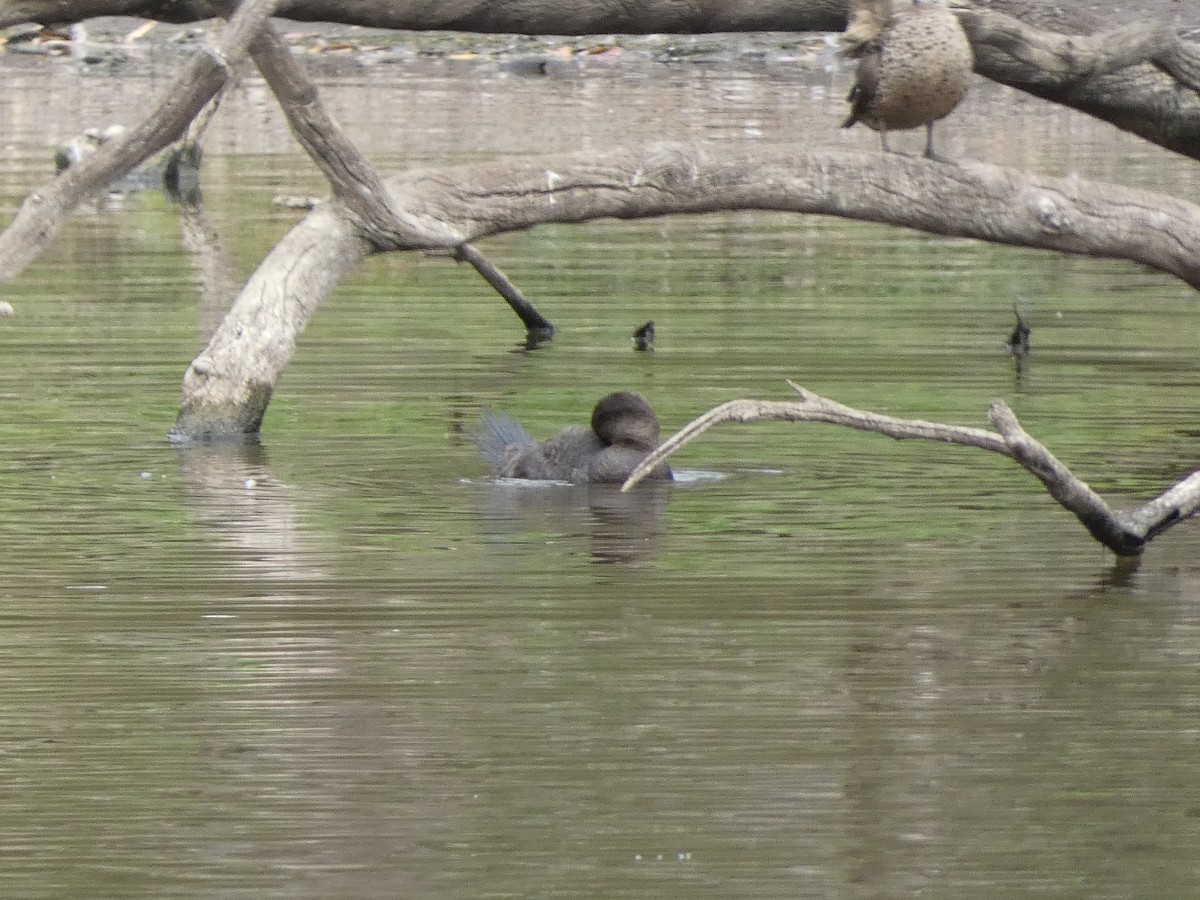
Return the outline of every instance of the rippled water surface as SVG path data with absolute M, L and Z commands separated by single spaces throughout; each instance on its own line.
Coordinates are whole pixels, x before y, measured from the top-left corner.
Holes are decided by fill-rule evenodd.
M 989 400 L 1003 396 L 1037 437 L 1117 505 L 1150 496 L 1194 469 L 1200 456 L 1200 312 L 1187 286 L 1132 265 L 939 239 L 874 225 L 795 216 L 740 214 L 540 229 L 480 243 L 562 330 L 551 345 L 526 353 L 515 318 L 469 269 L 432 256 L 371 258 L 325 303 L 278 387 L 258 447 L 173 449 L 164 438 L 177 410 L 181 375 L 221 312 L 202 298 L 216 275 L 235 286 L 301 215 L 272 204 L 274 195 L 321 193 L 320 177 L 293 145 L 261 82 L 248 77 L 217 118 L 204 167 L 209 257 L 188 247 L 176 208 L 154 191 L 82 208 L 45 256 L 2 291 L 16 315 L 0 321 L 0 896 L 842 897 L 1191 896 L 1200 877 L 1200 531 L 1186 523 L 1155 542 L 1138 569 L 1121 569 L 1022 471 L 1004 459 L 816 427 L 727 424 L 682 451 L 675 466 L 727 475 L 637 492 L 491 483 L 469 438 L 482 406 L 505 408 L 539 436 L 585 418 L 600 395 L 620 387 L 645 393 L 669 430 L 733 397 L 786 398 L 789 378 L 840 401 L 897 415 L 983 425 Z M 661 139 L 874 149 L 873 134 L 837 131 L 846 79 L 781 65 L 592 67 L 549 78 L 519 78 L 488 65 L 415 63 L 324 80 L 333 113 L 381 165 L 396 169 Z M 940 130 L 946 153 L 1195 195 L 1195 167 L 1080 117 L 983 86 Z M 7 70 L 0 105 L 0 209 L 6 218 L 49 171 L 50 146 L 85 126 L 134 121 L 165 77 L 82 77 L 68 60 L 40 60 Z M 1033 355 L 1018 374 L 1004 347 L 1018 296 L 1033 327 Z M 628 334 L 647 318 L 658 324 L 656 352 L 633 353 Z

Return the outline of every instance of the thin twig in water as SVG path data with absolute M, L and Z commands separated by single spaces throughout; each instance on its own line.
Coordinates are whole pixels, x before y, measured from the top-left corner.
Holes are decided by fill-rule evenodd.
M 455 249 L 454 257 L 457 261 L 469 263 L 501 296 L 519 317 L 529 332 L 535 332 L 547 338 L 553 335 L 556 330 L 553 324 L 543 316 L 504 273 L 472 245 L 464 242 Z
M 1195 472 L 1150 501 L 1128 511 L 1114 511 L 1094 491 L 1022 428 L 1013 412 L 1001 399 L 992 401 L 988 415 L 995 431 L 916 420 L 904 420 L 852 408 L 811 392 L 789 381 L 800 400 L 790 401 L 733 400 L 707 411 L 662 443 L 636 468 L 621 489 L 627 492 L 661 462 L 711 428 L 726 422 L 780 421 L 829 423 L 888 436 L 898 440 L 915 439 L 937 441 L 985 450 L 1011 458 L 1042 481 L 1050 494 L 1066 509 L 1076 515 L 1095 539 L 1120 556 L 1138 556 L 1153 537 L 1195 514 L 1200 505 L 1200 471 Z

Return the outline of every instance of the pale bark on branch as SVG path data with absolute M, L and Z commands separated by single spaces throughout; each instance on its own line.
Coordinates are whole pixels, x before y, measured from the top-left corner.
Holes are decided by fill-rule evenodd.
M 1086 113 L 1192 159 L 1200 159 L 1200 44 L 1185 41 L 1169 29 L 1151 22 L 1136 23 L 1088 35 L 1072 35 L 1043 30 L 991 9 L 975 8 L 958 13 L 975 51 L 975 70 L 987 78 Z
M 729 210 L 757 210 L 831 215 L 908 227 L 931 233 L 1139 262 L 1170 274 L 1200 289 L 1200 206 L 1155 193 L 1079 179 L 1044 176 L 973 161 L 948 164 L 905 155 L 765 148 L 750 152 L 658 144 L 652 147 L 491 163 L 468 167 L 413 171 L 387 180 L 396 204 L 451 231 L 459 242 L 548 223 L 580 222 L 605 217 L 628 219 Z M 390 249 L 427 249 L 438 246 L 439 233 L 413 231 Z
M 184 372 L 182 405 L 170 437 L 179 443 L 200 440 L 238 440 L 257 433 L 276 383 L 293 354 L 296 341 L 321 302 L 373 247 L 353 226 L 351 217 L 336 201 L 319 206 L 285 236 L 247 282 L 209 342 Z
M 214 48 L 200 56 L 147 122 L 28 201 L 0 239 L 0 279 L 14 276 L 51 236 L 67 211 L 118 173 L 173 140 L 220 85 L 252 40 L 252 57 L 279 100 L 298 139 L 329 180 L 336 200 L 318 209 L 270 254 L 239 296 L 228 318 L 187 372 L 176 436 L 255 432 L 277 379 L 289 360 L 298 335 L 328 291 L 367 252 L 394 250 L 444 250 L 470 260 L 469 240 L 544 224 L 749 209 L 833 215 L 910 227 L 934 233 L 1140 262 L 1200 287 L 1200 208 L 1168 197 L 1132 189 L 1027 174 L 975 162 L 948 164 L 900 156 L 764 148 L 752 154 L 669 146 L 571 155 L 434 171 L 413 171 L 384 182 L 325 112 L 316 91 L 266 20 L 274 5 L 268 0 L 253 0 L 240 6 Z M 478 3 L 474 9 L 496 15 L 503 4 Z
M 460 243 L 456 235 L 442 227 L 440 222 L 413 215 L 408 209 L 395 204 L 372 165 L 325 110 L 316 88 L 268 22 L 249 50 L 254 62 L 278 101 L 297 140 L 329 181 L 335 197 L 340 200 L 362 235 L 382 250 L 390 247 L 404 236 L 414 231 L 439 236 L 438 243 Z
M 1027 174 L 981 163 L 948 164 L 899 155 L 779 150 L 754 153 L 705 151 L 689 147 L 657 146 L 643 149 L 569 155 L 451 169 L 414 171 L 385 182 L 392 201 L 379 207 L 406 209 L 406 219 L 363 233 L 361 217 L 350 213 L 342 199 L 321 206 L 268 256 L 235 304 L 234 311 L 185 375 L 183 408 L 173 434 L 180 439 L 257 430 L 276 380 L 288 362 L 297 337 L 337 279 L 366 254 L 384 249 L 457 251 L 466 241 L 547 223 L 583 222 L 605 217 L 632 218 L 743 209 L 829 214 L 1017 245 L 1126 259 L 1150 265 L 1200 288 L 1200 207 L 1130 188 Z M 252 351 L 258 359 L 248 364 L 239 357 Z
M 1187 155 L 1200 158 L 1200 61 L 1200 48 L 1149 24 L 1084 38 L 1041 31 L 991 10 L 969 10 L 962 14 L 975 44 L 979 71 L 993 78 L 1088 111 Z M 14 277 L 46 246 L 71 208 L 178 137 L 191 117 L 224 83 L 230 63 L 237 60 L 278 1 L 257 0 L 242 4 L 216 45 L 190 62 L 188 72 L 165 92 L 157 110 L 122 140 L 110 142 L 87 162 L 31 195 L 0 238 L 0 281 Z M 365 233 L 380 249 L 455 245 L 468 237 L 447 231 L 431 241 L 440 224 L 435 219 L 409 220 L 414 211 L 391 201 L 370 166 L 323 111 L 314 87 L 268 25 L 253 47 L 255 61 L 280 100 L 294 132 Z M 497 30 L 512 29 L 506 16 L 526 15 L 535 30 L 543 30 L 547 5 L 476 2 L 444 5 L 486 20 Z M 62 15 L 98 14 L 103 5 L 64 7 L 55 1 L 39 9 L 37 0 L 0 0 L 0 19 L 40 13 Z M 446 25 L 423 4 L 390 4 L 429 20 L 412 27 Z M 580 6 L 593 15 L 651 15 L 649 11 L 614 10 L 600 0 Z M 962 234 L 955 222 L 912 224 L 936 233 Z M 660 12 L 684 18 L 686 5 L 663 1 Z M 809 12 L 832 5 L 845 15 L 845 2 L 810 3 L 797 5 Z M 197 2 L 188 6 L 189 15 L 211 8 Z M 745 9 L 767 8 L 772 5 L 746 0 Z M 364 12 L 369 5 L 347 7 L 347 13 Z M 1077 252 L 1106 252 L 1085 247 Z
M 444 227 L 441 220 L 417 215 L 396 203 L 371 163 L 326 111 L 315 87 L 270 23 L 266 25 L 260 38 L 251 46 L 251 57 L 281 106 L 296 139 L 323 173 L 355 229 L 377 249 L 385 250 L 404 242 L 405 236 L 415 231 L 436 238 L 436 243 L 455 245 L 454 258 L 470 263 L 513 308 L 530 333 L 546 337 L 554 333 L 554 328 L 503 273 L 478 250 L 461 241 L 457 233 Z
M 720 405 L 699 416 L 662 443 L 636 468 L 621 489 L 627 492 L 663 461 L 711 428 L 727 422 L 779 421 L 832 424 L 902 440 L 934 441 L 989 451 L 1011 458 L 1040 480 L 1052 497 L 1078 518 L 1096 540 L 1120 556 L 1138 556 L 1155 536 L 1194 515 L 1200 507 L 1200 471 L 1193 473 L 1150 501 L 1128 511 L 1116 511 L 1020 425 L 1013 411 L 999 399 L 992 402 L 988 414 L 995 431 L 923 421 L 901 419 L 848 407 L 788 382 L 801 399 L 792 401 L 733 400 Z

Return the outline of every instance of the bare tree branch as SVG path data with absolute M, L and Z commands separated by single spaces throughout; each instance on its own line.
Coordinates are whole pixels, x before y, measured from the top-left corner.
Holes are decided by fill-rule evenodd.
M 458 236 L 438 222 L 414 217 L 405 209 L 394 204 L 375 170 L 356 146 L 326 112 L 315 87 L 269 22 L 250 49 L 254 62 L 278 100 L 296 138 L 329 181 L 335 195 L 354 218 L 361 233 L 383 250 L 397 242 L 396 230 L 405 236 L 413 231 L 442 234 L 439 242 L 460 243 Z
M 228 320 L 188 371 L 177 433 L 257 429 L 276 379 L 290 357 L 295 339 L 334 282 L 366 253 L 385 250 L 444 250 L 461 255 L 468 240 L 548 223 L 749 209 L 827 214 L 906 226 L 935 233 L 1140 262 L 1200 287 L 1200 208 L 1165 196 L 1132 189 L 1027 174 L 980 163 L 945 164 L 902 156 L 774 149 L 725 153 L 669 146 L 500 162 L 466 168 L 410 172 L 385 182 L 323 110 L 317 92 L 265 20 L 272 7 L 268 0 L 255 0 L 240 8 L 213 51 L 202 56 L 181 85 L 183 101 L 164 102 L 159 114 L 51 188 L 56 209 L 35 193 L 0 240 L 0 277 L 13 275 L 45 243 L 71 205 L 109 179 L 122 162 L 127 167 L 176 137 L 191 116 L 225 79 L 224 67 L 259 33 L 250 51 L 281 104 L 298 139 L 330 181 L 337 202 L 325 205 L 270 255 L 240 295 Z M 1066 61 L 1062 82 L 1116 67 L 1151 51 L 1158 41 L 1147 38 L 1136 52 L 1106 53 L 1113 36 L 1091 43 L 1051 35 L 1043 40 Z M 321 272 L 329 257 L 316 236 L 322 233 L 346 254 Z M 500 4 L 480 2 L 476 14 L 499 15 Z M 268 357 L 261 364 L 237 359 L 252 350 Z M 1012 40 L 1024 47 L 1035 40 L 1021 31 Z M 1134 32 L 1121 33 L 1132 48 Z
M 1133 261 L 1151 266 L 1200 289 L 1200 207 L 1164 195 L 1071 177 L 1054 178 L 977 162 L 946 164 L 903 155 L 768 148 L 745 151 L 661 145 L 646 148 L 566 155 L 437 170 L 415 170 L 387 181 L 400 207 L 437 222 L 468 240 L 548 223 L 580 222 L 604 217 L 633 218 L 747 209 L 835 215 L 908 227 L 939 234 Z M 437 233 L 410 233 L 393 249 L 430 249 L 439 246 Z
M 975 45 L 978 70 L 994 78 L 1088 111 L 1186 154 L 1200 157 L 1200 94 L 1179 90 L 1177 81 L 1160 73 L 1171 70 L 1192 86 L 1200 82 L 1200 48 L 1145 24 L 1091 37 L 1074 37 L 1040 31 L 989 9 L 962 13 Z M 47 188 L 32 195 L 0 238 L 0 280 L 11 278 L 30 262 L 56 231 L 67 211 L 112 179 L 176 138 L 196 111 L 225 81 L 227 61 L 238 58 L 273 6 L 265 0 L 244 4 L 212 52 L 199 55 L 165 98 L 158 111 L 120 141 L 112 141 L 86 165 L 74 168 Z M 270 27 L 253 47 L 254 59 L 280 100 L 295 133 L 368 238 L 380 249 L 450 248 L 487 232 L 456 232 L 445 218 L 421 217 L 414 208 L 392 200 L 369 164 L 322 110 L 314 88 Z M 1058 243 L 1030 233 L 1026 225 L 1006 229 L 1002 209 L 972 229 L 942 219 L 939 204 L 916 204 L 918 215 L 828 210 L 834 213 L 906 224 L 929 231 L 1102 255 L 1124 255 L 1102 246 L 1070 246 L 1066 235 Z M 519 5 L 481 2 L 469 7 L 499 29 Z M 1162 266 L 1159 251 L 1129 257 L 1197 283 L 1189 267 Z M 1055 198 L 1042 194 L 1044 229 L 1051 231 L 1065 223 Z M 892 159 L 878 166 L 868 204 L 886 193 L 885 181 L 897 173 Z M 601 1 L 589 14 L 626 14 Z M 28 10 L 30 5 L 0 0 L 0 10 Z M 413 15 L 433 16 L 425 4 L 408 7 Z M 769 202 L 741 201 L 743 208 L 772 208 Z M 536 3 L 523 13 L 533 17 L 546 11 Z M 467 15 L 467 4 L 447 4 L 456 6 L 459 15 Z M 1155 63 L 1151 65 L 1128 66 L 1141 58 Z M 973 190 L 953 192 L 970 201 Z M 831 4 L 844 10 L 844 0 L 830 0 Z M 192 10 L 208 7 L 194 2 Z
M 991 9 L 975 8 L 958 12 L 975 52 L 975 71 L 988 78 L 1054 102 L 1080 110 L 1182 155 L 1200 160 L 1200 47 L 1156 23 L 1142 22 L 1090 35 L 1062 34 L 1041 29 Z
M 221 88 L 230 74 L 231 61 L 241 59 L 250 43 L 272 15 L 278 0 L 246 0 L 222 31 L 215 45 L 196 55 L 181 76 L 163 92 L 153 112 L 123 136 L 109 141 L 80 165 L 70 167 L 49 184 L 28 196 L 11 223 L 0 235 L 0 282 L 14 278 L 40 253 L 57 232 L 67 214 L 80 203 L 93 196 L 113 180 L 184 135 L 193 118 Z
M 180 443 L 195 440 L 240 440 L 257 433 L 277 381 L 294 351 L 295 343 L 323 299 L 372 248 L 351 223 L 351 218 L 336 201 L 318 206 L 277 244 L 267 259 L 250 278 L 204 349 L 184 373 L 182 406 L 170 436 Z
M 464 243 L 457 247 L 454 256 L 457 261 L 469 263 L 505 300 L 519 317 L 532 337 L 543 339 L 553 336 L 556 330 L 553 324 L 541 314 L 506 275 L 472 245 Z
M 850 408 L 788 382 L 800 397 L 798 401 L 733 400 L 713 408 L 680 429 L 644 459 L 621 488 L 625 493 L 674 453 L 715 426 L 728 422 L 780 421 L 834 424 L 901 440 L 916 439 L 943 442 L 997 453 L 1013 459 L 1041 480 L 1055 500 L 1077 517 L 1095 539 L 1120 556 L 1138 556 L 1152 538 L 1200 510 L 1200 471 L 1190 475 L 1154 499 L 1126 512 L 1114 512 L 1098 495 L 1020 426 L 1013 411 L 1001 400 L 993 400 L 988 412 L 995 431 L 897 418 Z
M 457 232 L 443 227 L 439 220 L 415 216 L 396 204 L 371 163 L 326 111 L 316 88 L 280 38 L 272 25 L 268 23 L 249 51 L 278 101 L 297 140 L 329 181 L 334 195 L 352 218 L 355 229 L 378 249 L 387 249 L 405 241 L 407 235 L 415 231 L 431 236 L 438 235 L 437 242 L 457 242 Z M 469 262 L 505 300 L 521 319 L 528 332 L 542 338 L 553 336 L 554 327 L 503 273 L 478 250 L 466 243 L 458 243 L 453 252 L 457 260 Z
M 458 251 L 464 240 L 554 222 L 580 222 L 606 217 L 632 218 L 736 209 L 755 209 L 840 215 L 1013 244 L 1132 260 L 1153 266 L 1200 287 L 1200 207 L 1160 195 L 1109 185 L 1026 174 L 980 163 L 946 164 L 897 154 L 807 153 L 790 149 L 750 154 L 661 146 L 642 149 L 568 155 L 451 169 L 414 171 L 385 182 L 393 194 L 390 206 L 408 211 L 405 220 L 391 226 L 397 249 Z M 320 206 L 268 255 L 236 302 L 230 317 L 185 375 L 183 408 L 173 433 L 179 438 L 258 428 L 275 382 L 290 358 L 297 337 L 335 282 L 366 254 L 379 250 L 380 229 L 363 235 L 361 221 L 340 200 Z M 239 360 L 239 353 L 263 355 L 261 362 Z

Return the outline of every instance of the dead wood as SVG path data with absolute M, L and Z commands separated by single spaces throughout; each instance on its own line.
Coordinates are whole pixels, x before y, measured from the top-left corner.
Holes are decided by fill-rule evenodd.
M 752 209 L 836 215 L 1009 244 L 1131 260 L 1159 269 L 1200 288 L 1200 211 L 1191 204 L 1143 191 L 1026 174 L 980 163 L 944 164 L 895 155 L 804 152 L 790 148 L 727 154 L 667 146 L 407 173 L 385 182 L 322 108 L 317 91 L 267 21 L 274 4 L 255 0 L 242 5 L 213 47 L 199 56 L 147 121 L 45 190 L 31 196 L 0 239 L 0 278 L 13 276 L 40 250 L 72 206 L 179 135 L 197 110 L 216 93 L 247 46 L 283 109 L 297 138 L 329 180 L 336 201 L 318 209 L 273 251 L 241 293 L 225 322 L 185 374 L 183 401 L 176 436 L 255 432 L 300 331 L 338 279 L 369 251 L 442 249 L 471 260 L 470 240 L 547 223 Z M 1088 40 L 1033 33 L 1016 21 L 973 11 L 980 45 L 992 40 L 1025 68 L 1057 72 L 1056 90 L 1069 90 L 1079 81 L 1125 74 L 1128 63 L 1154 56 L 1156 79 L 1166 70 L 1187 74 L 1190 49 L 1176 40 L 1171 52 L 1161 50 L 1166 37 L 1160 30 L 1136 42 L 1132 30 Z M 522 13 L 542 31 L 554 15 L 586 15 L 606 8 L 605 31 L 624 21 L 620 16 L 652 16 L 657 5 L 611 10 L 604 3 L 552 6 L 482 3 L 441 5 L 441 15 L 472 15 L 490 30 L 515 30 L 505 16 Z M 755 18 L 748 14 L 721 27 L 744 27 Z M 0 16 L 13 12 L 13 0 L 0 0 Z M 740 4 L 725 4 L 723 15 L 736 15 Z M 436 15 L 420 4 L 428 28 Z M 765 10 L 770 4 L 747 2 L 745 9 Z M 1024 58 L 1012 47 L 1038 49 Z M 389 4 L 417 15 L 415 5 Z M 461 27 L 438 17 L 438 27 Z
M 507 275 L 470 244 L 463 243 L 456 248 L 454 255 L 456 261 L 468 263 L 501 295 L 525 325 L 529 338 L 536 343 L 552 337 L 556 331 L 555 326 L 538 311 Z
M 975 50 L 975 72 L 993 80 L 1092 115 L 1168 149 L 1194 159 L 1200 159 L 1200 44 L 1186 41 L 1167 28 L 1152 22 L 1141 22 L 1085 36 L 1065 34 L 1042 30 L 990 9 L 976 8 L 958 14 Z
M 1085 38 L 1045 32 L 991 10 L 969 10 L 961 13 L 975 47 L 978 70 L 989 77 L 1089 112 L 1189 156 L 1200 157 L 1200 48 L 1162 29 L 1142 24 Z M 80 166 L 30 196 L 0 239 L 0 281 L 14 277 L 40 252 L 56 232 L 66 212 L 178 137 L 197 110 L 224 84 L 230 62 L 237 59 L 271 11 L 274 4 L 259 0 L 242 6 L 213 48 L 197 56 L 147 120 Z M 375 172 L 323 111 L 315 89 L 269 25 L 253 45 L 254 60 L 280 101 L 295 135 L 329 179 L 334 192 L 378 249 L 407 249 L 423 246 L 451 246 L 484 233 L 435 235 L 438 219 L 413 220 L 413 209 L 393 203 Z M 493 30 L 512 30 L 509 18 L 521 11 L 541 31 L 546 5 L 470 3 L 446 4 L 442 14 L 482 16 Z M 40 9 L 35 1 L 0 0 L 0 21 L 38 13 L 66 15 L 58 3 Z M 421 27 L 451 27 L 423 4 L 387 4 L 425 18 Z M 964 234 L 959 222 L 907 223 L 936 233 Z M 97 14 L 102 4 L 72 6 L 72 15 Z M 1103 248 L 1057 246 L 1075 252 L 1108 254 Z M 1047 245 L 1015 234 L 1012 242 L 1036 247 Z M 599 15 L 610 4 L 596 3 L 588 15 Z M 650 8 L 636 14 L 626 9 L 624 16 L 653 15 Z M 745 8 L 766 9 L 771 4 L 747 3 Z M 1194 277 L 1166 268 L 1195 285 Z M 619 18 L 605 24 L 608 30 L 625 21 Z M 889 174 L 892 167 L 881 164 L 877 171 Z M 830 0 L 845 16 L 845 4 Z M 195 2 L 187 10 L 210 9 Z M 1059 218 L 1057 210 L 1047 210 L 1047 218 Z M 346 15 L 362 9 L 349 4 Z M 771 208 L 753 203 L 744 208 Z
M 674 453 L 715 426 L 729 422 L 779 421 L 834 424 L 901 440 L 928 440 L 989 451 L 1011 458 L 1042 481 L 1051 496 L 1079 519 L 1096 540 L 1120 556 L 1138 556 L 1155 536 L 1195 514 L 1200 505 L 1200 470 L 1190 475 L 1150 501 L 1123 513 L 1112 510 L 1098 494 L 1021 427 L 1013 411 L 999 399 L 992 402 L 988 414 L 995 431 L 916 420 L 907 420 L 855 409 L 811 392 L 789 381 L 800 398 L 796 401 L 733 400 L 715 407 L 692 421 L 662 443 L 635 469 L 621 489 L 625 493 Z
M 903 226 L 938 234 L 1140 262 L 1200 287 L 1200 206 L 1159 194 L 1071 177 L 1054 178 L 977 162 L 947 164 L 904 155 L 766 148 L 751 153 L 659 144 L 646 148 L 558 156 L 438 170 L 415 170 L 387 181 L 399 205 L 420 218 L 441 223 L 438 232 L 412 232 L 392 249 L 428 249 L 437 245 L 439 232 L 451 231 L 461 242 L 542 224 L 579 222 L 605 217 L 634 218 L 731 210 L 760 210 L 831 215 Z
M 251 56 L 279 103 L 297 140 L 329 181 L 335 197 L 339 199 L 363 236 L 382 250 L 391 247 L 413 231 L 442 234 L 439 243 L 447 241 L 458 243 L 454 234 L 442 228 L 439 222 L 413 216 L 403 206 L 396 206 L 372 165 L 325 111 L 316 88 L 270 24 L 266 23 L 250 49 Z
M 29 195 L 0 237 L 0 281 L 12 279 L 35 259 L 56 234 L 68 213 L 114 180 L 183 136 L 193 119 L 225 83 L 230 74 L 232 63 L 245 55 L 246 49 L 273 13 L 277 0 L 246 0 L 213 43 L 197 54 L 178 79 L 164 91 L 151 114 L 121 137 L 109 141 L 79 165 L 71 167 L 41 189 Z
M 247 282 L 209 342 L 184 372 L 181 408 L 169 437 L 177 442 L 224 440 L 240 440 L 257 433 L 276 384 L 294 351 L 296 341 L 323 299 L 372 248 L 352 224 L 352 217 L 336 201 L 320 205 L 281 240 Z
M 342 199 L 320 206 L 272 251 L 242 292 L 226 320 L 185 375 L 183 407 L 173 433 L 179 439 L 256 432 L 276 381 L 291 357 L 297 337 L 335 283 L 364 255 L 381 250 L 381 234 L 396 240 L 393 250 L 458 250 L 466 241 L 543 224 L 749 209 L 837 215 L 998 242 L 1131 260 L 1153 266 L 1200 288 L 1200 208 L 1171 198 L 1119 186 L 1033 175 L 980 163 L 948 164 L 899 155 L 785 150 L 719 153 L 687 147 L 659 146 L 643 149 L 569 155 L 450 169 L 414 171 L 385 182 L 392 198 L 379 209 L 405 209 L 405 219 L 364 233 L 362 216 L 351 212 Z

